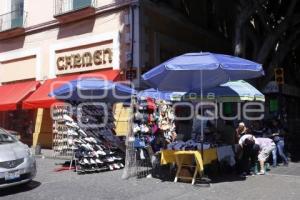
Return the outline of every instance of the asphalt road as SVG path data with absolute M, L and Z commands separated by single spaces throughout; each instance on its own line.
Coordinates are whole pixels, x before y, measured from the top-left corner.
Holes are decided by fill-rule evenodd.
M 163 199 L 170 200 L 187 199 L 191 200 L 195 199 L 216 200 L 216 199 L 225 200 L 247 199 L 264 200 L 270 199 L 275 200 L 296 200 L 300 199 L 300 163 L 291 163 L 289 167 L 279 167 L 273 170 L 270 175 L 249 177 L 245 180 L 235 180 L 233 179 L 223 180 L 217 183 L 213 183 L 210 187 L 204 187 L 194 186 L 184 183 L 163 182 L 157 179 L 150 178 L 121 180 L 122 171 L 106 172 L 97 174 L 79 175 L 71 171 L 54 172 L 55 164 L 58 160 L 44 159 L 37 159 L 38 165 L 38 173 L 35 181 L 26 187 L 14 187 L 0 191 L 0 199 L 11 200 L 77 200 L 104 200 L 108 199 L 125 200 L 159 200 Z

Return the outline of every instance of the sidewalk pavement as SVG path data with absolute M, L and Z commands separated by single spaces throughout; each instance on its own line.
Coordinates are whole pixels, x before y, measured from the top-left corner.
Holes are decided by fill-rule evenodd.
M 35 154 L 35 156 L 35 157 L 40 158 L 54 159 L 57 160 L 69 160 L 70 158 L 69 156 L 61 157 L 63 156 L 55 157 L 54 155 L 54 151 L 51 149 L 41 149 L 41 154 Z M 31 150 L 35 153 L 35 148 Z
M 294 162 L 290 162 L 288 166 L 279 166 L 275 168 L 271 168 L 271 170 L 269 174 L 272 175 L 289 176 L 299 176 L 300 178 L 300 163 L 298 162 L 299 163 Z
M 121 179 L 123 170 L 110 171 L 101 173 L 93 173 L 82 175 L 77 175 L 73 170 L 59 171 L 55 171 L 57 161 L 53 159 L 44 159 L 38 158 L 37 161 L 38 172 L 36 177 L 29 187 L 14 187 L 0 193 L 0 199 L 11 200 L 21 199 L 26 200 L 38 199 L 39 200 L 51 200 L 55 199 L 74 200 L 88 199 L 91 200 L 142 200 L 151 200 L 155 199 L 160 200 L 179 200 L 183 199 L 196 200 L 202 199 L 205 200 L 231 200 L 236 199 L 251 200 L 255 199 L 260 200 L 293 200 L 300 199 L 300 163 L 292 163 L 287 167 L 281 166 L 270 171 L 269 175 L 261 176 L 252 176 L 242 180 L 225 180 L 211 184 L 211 187 L 202 187 L 198 185 L 193 186 L 189 183 L 168 181 L 164 181 L 154 178 L 143 178 L 139 179 L 133 178 L 126 180 Z M 42 151 L 45 155 L 50 151 Z
M 275 168 L 272 168 L 271 166 L 271 170 L 269 173 L 269 174 L 274 175 L 283 175 L 296 176 L 300 176 L 300 163 L 290 162 L 289 166 L 279 166 Z M 54 151 L 51 149 L 42 149 L 41 151 L 41 155 L 34 155 L 38 158 L 44 158 L 60 160 L 67 160 L 70 158 L 62 157 L 54 157 Z M 34 150 L 33 151 L 34 153 Z

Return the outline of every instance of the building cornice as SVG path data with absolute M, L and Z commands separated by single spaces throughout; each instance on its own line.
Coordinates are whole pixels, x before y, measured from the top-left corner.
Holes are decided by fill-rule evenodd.
M 88 18 L 106 13 L 112 12 L 124 8 L 137 4 L 140 1 L 138 0 L 125 0 L 124 2 L 120 3 L 114 3 L 103 6 L 96 8 L 95 13 L 88 15 L 84 18 L 80 19 L 81 20 L 87 19 Z M 27 35 L 42 31 L 46 29 L 49 29 L 59 27 L 61 24 L 62 23 L 55 19 L 50 21 L 31 26 L 25 27 L 25 31 L 23 35 Z M 69 23 L 76 22 L 74 21 L 73 21 Z

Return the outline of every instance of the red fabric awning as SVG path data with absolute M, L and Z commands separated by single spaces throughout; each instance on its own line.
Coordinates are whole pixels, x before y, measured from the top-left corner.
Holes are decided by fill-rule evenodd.
M 36 91 L 25 100 L 23 102 L 22 108 L 25 109 L 47 108 L 50 108 L 53 103 L 57 102 L 59 101 L 52 97 L 47 96 L 53 91 L 51 90 L 53 90 L 70 81 L 76 79 L 80 77 L 98 77 L 104 79 L 113 81 L 118 79 L 119 77 L 119 70 L 114 70 L 108 69 L 110 70 L 103 70 L 95 72 L 82 74 L 69 75 L 47 80 Z
M 31 93 L 35 91 L 40 83 L 36 81 L 25 81 L 27 82 L 23 82 L 10 84 L 0 86 L 0 111 L 4 111 L 15 110 L 17 109 L 17 104 L 19 103 Z

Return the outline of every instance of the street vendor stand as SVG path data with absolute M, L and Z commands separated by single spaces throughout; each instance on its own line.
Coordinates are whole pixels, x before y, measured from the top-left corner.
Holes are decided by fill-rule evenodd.
M 192 90 L 196 90 L 200 91 L 201 97 L 201 102 L 203 99 L 203 90 L 215 87 L 231 80 L 247 79 L 262 76 L 264 73 L 261 65 L 248 60 L 232 56 L 219 54 L 215 54 L 207 52 L 190 53 L 175 57 L 163 63 L 149 71 L 142 76 L 143 80 L 155 89 L 165 91 L 188 92 Z M 193 185 L 197 174 L 203 175 L 203 163 L 209 163 L 210 160 L 216 160 L 217 156 L 216 155 L 217 149 L 209 149 L 205 154 L 203 147 L 204 143 L 203 120 L 201 120 L 201 154 L 197 151 L 171 151 L 163 150 L 161 153 L 161 164 L 173 162 L 177 164 L 178 168 L 177 175 L 174 181 L 177 181 L 179 177 L 180 171 L 183 165 L 190 162 L 184 162 L 186 158 L 193 158 L 196 164 L 192 180 Z M 201 113 L 203 113 L 203 109 L 201 106 Z M 132 137 L 131 133 L 128 137 Z

